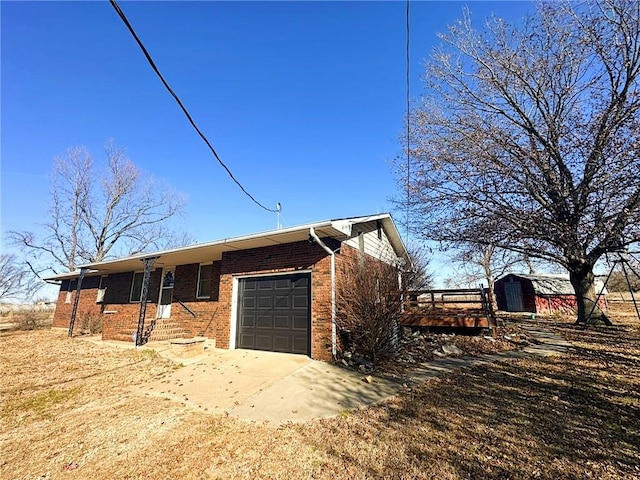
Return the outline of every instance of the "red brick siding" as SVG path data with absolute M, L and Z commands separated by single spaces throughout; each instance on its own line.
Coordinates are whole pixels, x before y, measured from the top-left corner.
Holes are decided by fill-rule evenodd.
M 216 339 L 217 345 L 223 348 L 228 348 L 228 340 L 226 347 L 222 347 L 221 342 L 224 337 L 228 338 L 229 316 L 221 319 L 221 309 L 218 301 L 219 295 L 220 273 L 220 261 L 213 262 L 213 272 L 212 287 L 209 298 L 196 298 L 197 292 L 197 287 L 200 265 L 196 264 L 181 265 L 176 267 L 174 294 L 174 301 L 171 312 L 171 318 L 178 323 L 193 336 L 205 336 Z M 221 324 L 226 328 L 226 334 L 220 329 Z M 189 311 L 194 312 L 195 318 Z M 176 301 L 180 300 L 182 304 Z
M 199 264 L 176 265 L 175 276 L 174 299 L 178 299 L 197 316 L 193 317 L 177 300 L 172 304 L 171 319 L 193 335 L 201 335 L 216 339 L 217 347 L 228 348 L 230 344 L 230 321 L 232 313 L 232 294 L 234 277 L 311 270 L 311 356 L 316 359 L 331 360 L 331 282 L 330 255 L 316 243 L 302 242 L 224 253 L 221 261 L 213 263 L 214 279 L 212 283 L 212 294 L 210 299 L 196 299 Z M 103 306 L 96 305 L 97 283 L 93 292 L 86 295 L 83 287 L 81 300 L 103 312 L 103 338 L 131 341 L 131 333 L 136 330 L 140 305 L 129 301 L 133 272 L 109 275 L 105 282 L 107 289 Z M 152 273 L 152 281 L 147 307 L 147 319 L 155 318 L 161 277 L 161 268 Z M 65 291 L 61 290 L 55 318 L 70 318 L 70 310 L 64 306 Z M 340 242 L 332 239 L 323 239 L 333 251 L 340 246 Z
M 311 279 L 311 358 L 331 361 L 331 284 L 330 257 L 319 245 L 302 241 L 289 244 L 225 253 L 222 257 L 220 287 L 220 313 L 217 317 L 222 322 L 216 329 L 225 336 L 217 339 L 217 343 L 224 348 L 229 346 L 229 320 L 231 316 L 231 307 L 233 280 L 234 276 L 244 276 L 312 270 Z M 339 242 L 329 239 L 324 242 L 332 249 L 339 247 Z
M 86 316 L 93 316 L 101 314 L 100 304 L 96 303 L 97 296 L 100 277 L 85 277 L 82 283 L 74 327 L 74 334 L 78 333 L 81 327 L 81 319 Z M 76 280 L 66 280 L 62 282 L 54 315 L 53 322 L 53 327 L 69 328 L 73 306 L 77 292 L 77 284 Z M 71 288 L 70 303 L 65 303 L 67 293 Z
M 113 340 L 132 341 L 132 333 L 136 331 L 140 312 L 140 302 L 130 302 L 131 287 L 133 278 L 133 272 L 111 274 L 102 282 L 106 289 L 103 307 L 103 338 Z M 162 268 L 156 268 L 151 274 L 145 317 L 148 319 L 155 318 L 157 311 L 157 305 L 161 280 Z

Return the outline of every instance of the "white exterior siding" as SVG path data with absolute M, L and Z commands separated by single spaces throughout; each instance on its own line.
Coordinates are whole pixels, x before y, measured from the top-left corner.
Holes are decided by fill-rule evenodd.
M 354 225 L 352 229 L 351 236 L 345 243 L 350 246 L 359 250 L 364 249 L 364 253 L 391 264 L 397 263 L 397 256 L 385 232 L 381 222 L 371 221 L 373 222 L 362 223 Z M 379 239 L 378 230 L 378 225 L 381 232 Z M 362 232 L 362 241 L 360 238 L 360 232 Z

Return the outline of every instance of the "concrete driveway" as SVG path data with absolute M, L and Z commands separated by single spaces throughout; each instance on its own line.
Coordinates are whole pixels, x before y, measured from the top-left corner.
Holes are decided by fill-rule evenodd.
M 334 416 L 342 412 L 375 404 L 402 391 L 405 385 L 411 386 L 447 372 L 473 365 L 482 365 L 534 356 L 558 355 L 571 348 L 571 344 L 553 333 L 535 324 L 521 325 L 535 339 L 535 343 L 523 349 L 478 357 L 443 358 L 424 363 L 397 379 L 374 376 L 372 383 L 364 382 L 365 375 L 330 364 L 312 360 L 306 356 L 249 350 L 225 350 L 208 347 L 203 355 L 184 360 L 172 357 L 168 343 L 147 345 L 161 355 L 185 365 L 165 378 L 133 387 L 140 394 L 173 399 L 203 411 L 234 416 L 245 420 L 281 423 L 307 421 L 311 419 Z
M 247 420 L 268 421 L 277 423 L 306 421 L 314 418 L 332 416 L 344 411 L 373 404 L 397 393 L 403 387 L 397 382 L 375 377 L 373 383 L 364 382 L 365 375 L 299 355 L 249 350 L 227 350 L 207 348 L 204 355 L 177 362 L 188 363 L 162 379 L 134 387 L 135 392 L 147 395 L 169 398 L 210 413 L 224 413 Z M 169 350 L 155 347 L 162 356 L 170 357 Z

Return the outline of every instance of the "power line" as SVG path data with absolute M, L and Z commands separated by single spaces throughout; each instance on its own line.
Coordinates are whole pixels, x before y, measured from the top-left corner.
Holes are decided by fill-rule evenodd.
M 209 141 L 196 124 L 178 96 L 169 85 L 155 64 L 155 63 L 128 20 L 118 5 L 115 0 L 110 0 L 110 3 L 126 26 L 145 56 L 148 62 L 167 90 L 175 100 L 187 118 L 189 122 L 208 147 L 221 166 L 225 169 L 229 176 L 237 185 L 242 191 L 246 195 L 256 204 L 263 209 L 276 214 L 277 210 L 268 208 L 253 197 L 235 177 L 231 171 L 221 159 Z
M 406 182 L 406 227 L 405 242 L 408 242 L 409 231 L 410 203 L 410 0 L 406 0 L 406 83 L 406 159 L 407 163 Z

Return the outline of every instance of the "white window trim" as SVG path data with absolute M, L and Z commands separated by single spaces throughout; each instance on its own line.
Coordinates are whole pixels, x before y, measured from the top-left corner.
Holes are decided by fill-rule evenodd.
M 210 281 L 212 287 L 213 279 L 213 262 L 208 262 L 210 263 L 203 263 L 199 264 L 198 275 L 198 277 L 196 287 L 196 299 L 210 299 L 211 297 L 211 292 L 207 295 L 200 295 L 200 288 L 201 268 L 204 266 L 212 265 L 211 276 Z
M 72 293 L 75 289 L 72 288 L 73 280 L 69 280 L 68 288 L 66 292 L 64 304 L 70 304 L 72 300 Z
M 131 287 L 130 290 L 129 303 L 141 303 L 142 291 L 142 283 L 141 286 L 140 293 L 140 297 L 136 300 L 132 300 L 133 289 L 134 291 L 135 280 L 136 274 L 143 274 L 142 281 L 144 281 L 144 271 L 134 271 L 132 277 Z
M 106 287 L 107 286 L 103 287 L 103 281 L 109 276 L 107 275 L 101 275 L 96 298 L 96 303 L 102 303 L 104 302 L 104 298 L 106 291 Z

